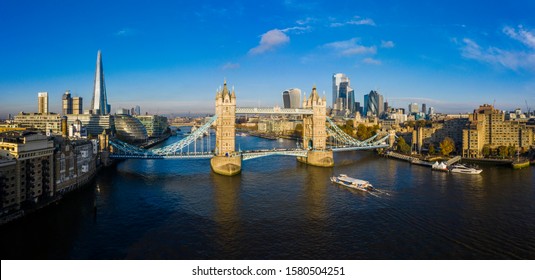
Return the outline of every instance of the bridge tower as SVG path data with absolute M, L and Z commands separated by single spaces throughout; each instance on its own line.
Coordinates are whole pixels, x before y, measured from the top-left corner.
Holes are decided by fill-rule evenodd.
M 312 109 L 314 115 L 304 116 L 303 123 L 303 147 L 309 150 L 308 153 L 307 158 L 298 158 L 299 161 L 313 166 L 330 167 L 334 166 L 333 151 L 331 150 L 326 150 L 326 143 L 327 135 L 325 127 L 326 119 L 326 97 L 320 98 L 318 94 L 315 86 L 314 86 L 310 95 L 309 98 L 303 101 L 303 108 Z
M 211 160 L 211 166 L 213 171 L 218 174 L 230 176 L 240 173 L 241 169 L 241 155 L 235 154 L 235 126 L 236 104 L 236 96 L 234 90 L 230 93 L 225 80 L 223 89 L 216 91 L 216 103 L 215 105 L 217 117 L 216 124 L 216 138 L 215 155 Z

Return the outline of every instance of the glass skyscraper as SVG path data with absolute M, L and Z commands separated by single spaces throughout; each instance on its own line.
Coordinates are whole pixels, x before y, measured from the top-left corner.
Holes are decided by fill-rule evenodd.
M 93 100 L 92 98 L 91 109 L 93 110 L 93 114 L 105 115 L 110 114 L 111 106 L 107 102 L 107 96 L 102 61 L 101 51 L 99 50 L 97 54 L 96 70 L 95 74 L 94 87 Z

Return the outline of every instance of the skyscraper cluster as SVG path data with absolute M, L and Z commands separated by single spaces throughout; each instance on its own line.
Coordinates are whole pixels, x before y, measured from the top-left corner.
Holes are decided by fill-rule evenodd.
M 332 79 L 333 83 L 332 95 L 333 101 L 333 109 L 336 111 L 351 113 L 355 112 L 356 109 L 354 89 L 350 87 L 350 79 L 344 73 L 338 73 L 334 74 Z

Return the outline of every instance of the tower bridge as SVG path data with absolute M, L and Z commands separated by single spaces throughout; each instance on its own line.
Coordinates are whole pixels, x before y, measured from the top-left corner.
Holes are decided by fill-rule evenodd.
M 242 161 L 269 156 L 291 156 L 296 157 L 298 161 L 311 165 L 323 167 L 330 167 L 334 166 L 333 152 L 356 150 L 366 150 L 390 147 L 394 140 L 394 134 L 387 135 L 378 140 L 376 135 L 364 141 L 360 141 L 346 134 L 330 119 L 326 115 L 326 99 L 319 96 L 314 86 L 310 95 L 303 103 L 303 108 L 294 109 L 275 107 L 236 107 L 236 95 L 234 90 L 230 91 L 225 81 L 222 89 L 216 92 L 215 107 L 215 115 L 202 126 L 197 129 L 187 137 L 175 143 L 161 148 L 147 150 L 116 140 L 109 141 L 112 151 L 108 157 L 119 159 L 209 159 L 213 171 L 219 174 L 231 176 L 241 172 Z M 235 128 L 236 114 L 266 114 L 303 115 L 303 125 L 302 148 L 247 151 L 236 151 L 236 145 L 235 141 L 236 133 Z M 215 140 L 215 151 L 210 151 L 211 144 L 207 144 L 208 151 L 197 152 L 196 146 L 198 139 L 202 139 L 205 133 L 210 131 L 211 126 L 215 126 L 216 133 Z M 327 137 L 332 137 L 336 144 L 327 146 Z M 194 151 L 190 153 L 190 147 L 193 143 Z

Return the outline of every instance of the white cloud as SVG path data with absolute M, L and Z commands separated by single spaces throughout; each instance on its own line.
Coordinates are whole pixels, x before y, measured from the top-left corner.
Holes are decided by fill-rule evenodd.
M 330 48 L 336 51 L 340 55 L 344 56 L 348 56 L 360 54 L 376 54 L 377 50 L 376 46 L 369 46 L 369 47 L 358 44 L 358 38 L 354 38 L 344 41 L 340 41 L 329 43 L 324 45 L 325 47 Z
M 335 22 L 330 24 L 330 27 L 339 27 L 347 25 L 363 25 L 376 26 L 375 22 L 372 19 L 368 18 L 360 18 L 359 16 L 355 16 L 353 19 L 341 23 L 339 22 Z
M 503 32 L 511 38 L 516 40 L 533 49 L 535 49 L 535 36 L 534 34 L 530 32 L 525 30 L 522 25 L 518 25 L 518 33 L 515 28 L 509 27 L 508 26 L 503 29 Z
M 497 65 L 514 70 L 526 69 L 535 70 L 535 52 L 515 51 L 509 51 L 494 47 L 483 48 L 474 41 L 468 38 L 464 38 L 463 41 L 464 44 L 461 48 L 461 55 L 466 58 L 475 60 L 493 65 Z
M 303 27 L 301 26 L 294 26 L 296 27 L 291 27 L 279 30 L 285 33 L 291 33 L 289 32 L 296 34 L 300 34 L 305 33 L 305 32 L 310 30 L 311 29 L 310 26 Z
M 283 45 L 289 42 L 290 38 L 282 30 L 276 29 L 272 29 L 262 35 L 259 45 L 249 50 L 249 54 L 254 55 L 261 54 L 274 49 L 279 46 Z
M 235 63 L 229 62 L 227 63 L 221 67 L 223 71 L 224 70 L 229 70 L 236 69 L 240 68 L 240 64 L 239 63 Z
M 393 48 L 395 45 L 393 41 L 381 41 L 381 48 Z
M 135 33 L 135 31 L 129 28 L 123 28 L 115 33 L 115 36 L 121 37 L 125 37 L 134 35 Z
M 316 21 L 316 19 L 311 17 L 307 17 L 307 18 L 299 20 L 298 20 L 295 22 L 299 25 L 305 25 L 312 22 Z
M 379 60 L 378 60 L 371 58 L 366 58 L 361 61 L 367 64 L 374 65 L 380 65 L 383 63 Z

